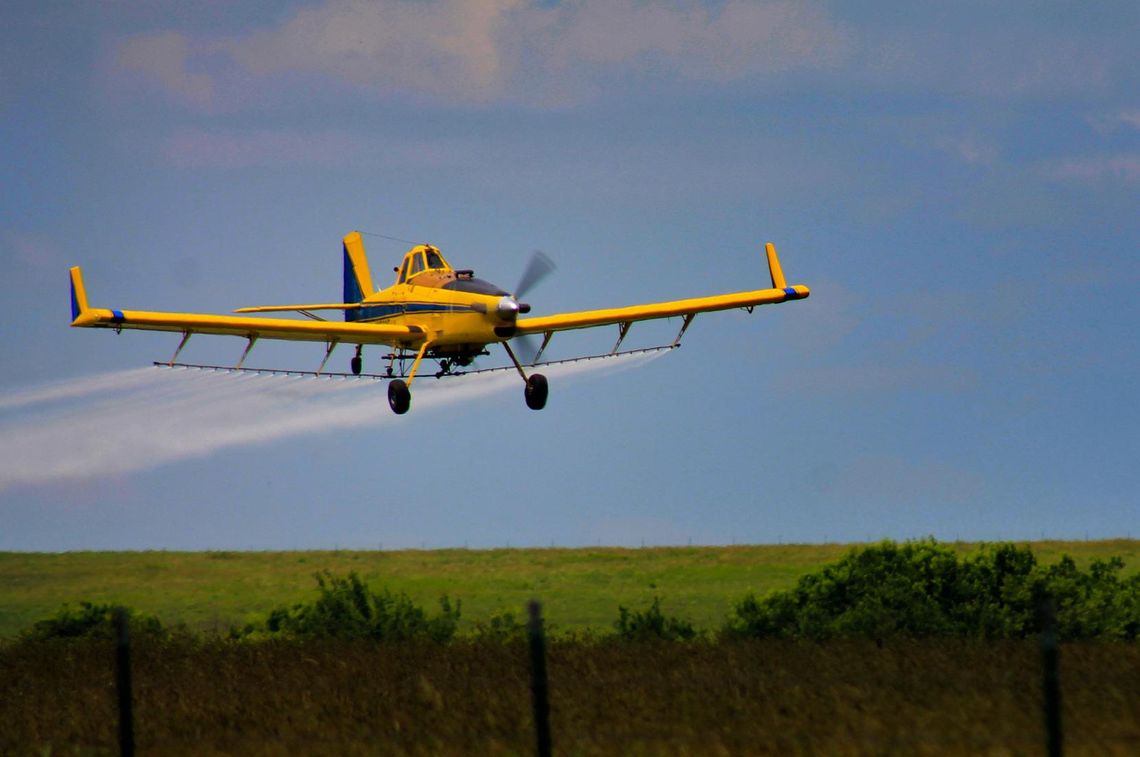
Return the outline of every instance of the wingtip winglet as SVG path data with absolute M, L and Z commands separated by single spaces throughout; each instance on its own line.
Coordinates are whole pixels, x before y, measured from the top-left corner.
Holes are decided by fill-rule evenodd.
M 779 261 L 775 246 L 772 242 L 767 242 L 765 246 L 770 273 L 772 287 L 776 289 L 787 289 L 788 286 Z
M 81 270 L 79 266 L 70 267 L 70 285 L 71 299 L 72 321 L 73 325 L 77 324 L 81 317 L 86 314 L 89 309 L 86 293 Z

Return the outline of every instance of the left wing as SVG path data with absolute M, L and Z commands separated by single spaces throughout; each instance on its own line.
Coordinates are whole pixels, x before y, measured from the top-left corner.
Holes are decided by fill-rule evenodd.
M 807 298 L 810 294 L 810 289 L 803 285 L 787 286 L 773 243 L 766 243 L 766 249 L 772 283 L 772 288 L 616 308 L 577 312 L 521 319 L 516 322 L 517 333 L 528 334 L 578 329 L 613 324 L 625 324 L 638 321 L 679 316 L 691 316 L 698 313 L 738 308 L 745 308 Z
M 70 269 L 71 278 L 72 326 L 178 332 L 185 334 L 213 334 L 241 336 L 251 339 L 268 339 L 323 342 L 352 342 L 358 344 L 379 344 L 415 346 L 423 342 L 426 336 L 422 329 L 415 326 L 388 325 L 359 322 L 308 321 L 296 319 L 105 309 L 89 307 L 80 267 L 74 267 Z M 353 305 L 312 306 L 286 306 L 287 310 L 357 307 Z

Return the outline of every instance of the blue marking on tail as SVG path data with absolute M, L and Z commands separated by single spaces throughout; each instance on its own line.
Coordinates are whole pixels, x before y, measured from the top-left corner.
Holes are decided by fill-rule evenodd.
M 77 298 L 74 280 L 72 280 L 70 285 L 71 295 L 71 300 L 72 320 L 74 321 L 79 317 L 80 311 L 79 304 Z
M 362 301 L 364 297 L 355 273 L 350 256 L 347 249 L 347 245 L 343 245 L 343 259 L 344 263 L 343 280 L 343 303 L 357 303 Z M 356 321 L 361 316 L 358 310 L 344 310 L 344 317 L 346 321 Z

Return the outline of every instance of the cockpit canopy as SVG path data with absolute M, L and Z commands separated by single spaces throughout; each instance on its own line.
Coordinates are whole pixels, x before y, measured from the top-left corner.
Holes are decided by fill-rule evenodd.
M 436 274 L 430 279 L 440 279 L 449 280 L 454 278 L 454 271 L 437 249 L 429 245 L 420 245 L 411 249 L 405 256 L 403 263 L 398 272 L 397 284 L 422 283 L 414 280 L 426 273 Z M 439 286 L 443 283 L 439 281 L 429 284 L 425 280 L 423 284 Z
M 428 245 L 419 245 L 406 252 L 402 266 L 398 270 L 397 284 L 406 284 L 456 290 L 470 293 L 505 297 L 508 293 L 491 283 L 474 277 L 473 270 L 454 270 L 435 247 Z

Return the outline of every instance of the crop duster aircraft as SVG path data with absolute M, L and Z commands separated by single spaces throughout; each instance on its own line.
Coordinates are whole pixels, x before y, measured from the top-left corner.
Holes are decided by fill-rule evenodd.
M 89 307 L 80 267 L 70 268 L 73 326 L 179 332 L 183 338 L 168 365 L 172 365 L 193 334 L 235 335 L 249 340 L 235 369 L 240 369 L 257 339 L 324 342 L 326 354 L 315 374 L 322 373 L 335 347 L 343 342 L 357 347 L 351 362 L 352 373 L 361 374 L 363 345 L 386 345 L 393 349 L 387 356 L 388 401 L 395 414 L 407 413 L 411 400 L 410 388 L 424 359 L 439 361 L 438 377 L 470 365 L 476 357 L 488 354 L 487 346 L 500 343 L 525 384 L 525 402 L 533 410 L 543 409 L 548 397 L 548 382 L 543 374 L 530 371 L 557 331 L 617 325 L 620 337 L 609 355 L 615 355 L 632 322 L 681 316 L 683 325 L 670 347 L 676 346 L 697 313 L 780 303 L 809 297 L 810 289 L 803 285 L 787 285 L 773 244 L 765 245 L 772 288 L 616 308 L 527 317 L 532 307 L 519 299 L 554 267 L 542 254 L 532 259 L 513 294 L 475 276 L 471 270 L 455 270 L 434 245 L 415 245 L 404 256 L 393 285 L 379 291 L 373 282 L 360 232 L 353 231 L 343 238 L 343 303 L 242 307 L 230 315 L 138 311 Z M 510 340 L 542 337 L 541 347 L 528 360 L 520 360 Z M 310 320 L 249 314 L 299 312 Z M 343 311 L 343 322 L 326 320 L 320 311 Z M 410 371 L 402 370 L 407 359 L 413 360 Z M 394 373 L 395 360 L 401 361 L 399 374 Z

